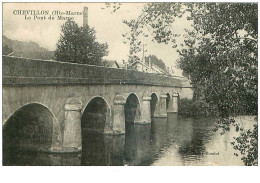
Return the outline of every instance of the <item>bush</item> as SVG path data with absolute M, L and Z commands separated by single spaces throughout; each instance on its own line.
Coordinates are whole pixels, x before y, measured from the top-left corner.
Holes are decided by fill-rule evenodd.
M 254 129 L 252 130 L 250 130 L 244 131 L 238 128 L 237 127 L 237 131 L 241 130 L 242 132 L 239 137 L 234 137 L 235 141 L 230 143 L 234 146 L 234 149 L 240 151 L 240 153 L 242 156 L 241 160 L 243 160 L 243 161 L 246 166 L 257 166 L 258 164 L 258 125 L 254 125 Z M 233 153 L 237 156 L 239 155 L 237 153 Z
M 179 104 L 179 114 L 183 115 L 192 116 L 215 116 L 218 114 L 217 111 L 216 107 L 212 106 L 214 105 L 209 104 L 202 100 L 192 101 L 194 100 L 186 99 L 180 99 Z

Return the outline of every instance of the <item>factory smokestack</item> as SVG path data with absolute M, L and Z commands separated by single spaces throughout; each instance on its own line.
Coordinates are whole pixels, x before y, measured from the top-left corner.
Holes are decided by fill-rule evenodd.
M 88 24 L 88 7 L 84 7 L 83 16 L 83 27 L 85 28 Z

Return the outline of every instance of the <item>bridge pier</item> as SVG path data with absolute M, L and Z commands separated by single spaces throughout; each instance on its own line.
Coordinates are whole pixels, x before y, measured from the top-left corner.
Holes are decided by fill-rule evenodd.
M 68 99 L 65 105 L 65 117 L 63 145 L 63 151 L 68 152 L 76 152 L 81 151 L 82 147 L 81 127 L 81 111 L 82 107 L 81 102 L 74 98 L 69 98 L 71 99 Z
M 175 94 L 172 94 L 172 97 L 170 103 L 169 110 L 166 112 L 172 113 L 176 113 L 177 115 L 178 111 L 178 99 L 179 95 L 177 93 L 173 93 Z
M 159 115 L 155 115 L 154 117 L 167 117 L 167 113 L 166 104 L 167 95 L 160 95 L 159 106 Z
M 141 117 L 140 121 L 137 121 L 134 123 L 139 124 L 150 124 L 151 122 L 151 109 L 150 105 L 151 97 L 143 97 L 141 108 Z
M 53 128 L 52 143 L 51 148 L 48 149 L 49 152 L 53 152 L 52 151 L 54 152 L 58 150 L 61 150 L 62 148 L 62 135 L 61 131 L 60 126 L 55 120 L 56 119 L 53 119 L 54 123 L 53 121 Z
M 114 101 L 114 108 L 113 125 L 113 133 L 116 134 L 125 134 L 125 112 L 124 107 L 126 102 L 124 98 L 121 96 L 117 96 Z
M 48 144 L 44 150 L 55 152 L 65 152 L 80 151 L 82 148 L 81 125 L 85 122 L 81 118 L 82 103 L 78 100 L 74 98 L 69 98 L 65 105 L 65 118 L 64 115 L 64 110 L 58 107 L 64 107 L 64 98 L 71 96 L 79 96 L 84 103 L 90 98 L 94 97 L 95 102 L 91 103 L 93 111 L 85 111 L 96 118 L 99 123 L 93 124 L 104 133 L 125 133 L 125 119 L 130 119 L 129 122 L 138 122 L 147 124 L 151 122 L 151 110 L 153 117 L 167 117 L 166 103 L 174 108 L 168 112 L 178 113 L 177 97 L 172 98 L 172 104 L 167 99 L 167 95 L 157 96 L 162 92 L 169 95 L 173 91 L 182 92 L 183 84 L 183 80 L 176 78 L 133 71 L 127 71 L 119 69 L 92 66 L 72 63 L 58 62 L 3 56 L 3 106 L 2 117 L 3 125 L 14 112 L 23 106 L 30 104 L 41 104 L 49 110 L 52 114 L 48 117 L 50 124 L 48 130 L 51 129 L 51 115 L 53 116 L 52 139 L 48 138 Z M 131 90 L 131 94 L 127 97 L 127 103 L 124 98 L 111 98 L 121 92 L 125 97 Z M 105 100 L 101 100 L 98 96 L 110 96 Z M 151 94 L 152 100 L 148 97 L 140 98 L 144 92 L 146 97 Z M 45 113 L 40 117 L 45 121 Z M 61 126 L 60 122 L 64 122 L 64 130 Z M 86 122 L 92 121 L 87 117 Z M 101 108 L 94 106 L 101 104 Z M 43 136 L 39 135 L 39 139 L 46 135 L 45 133 Z M 30 132 L 29 136 L 34 134 Z M 51 132 L 48 136 L 50 138 Z

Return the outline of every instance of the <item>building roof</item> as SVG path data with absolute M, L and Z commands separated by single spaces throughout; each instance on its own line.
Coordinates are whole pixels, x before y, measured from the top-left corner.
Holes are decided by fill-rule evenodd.
M 115 64 L 117 68 L 122 68 L 122 65 L 117 63 L 117 61 L 105 61 L 104 65 L 107 67 L 111 67 Z
M 152 68 L 156 68 L 157 69 L 162 73 L 168 75 L 170 74 L 168 73 L 154 64 L 152 64 Z M 135 65 L 139 63 L 140 64 L 144 66 L 148 69 L 149 69 L 149 66 L 146 64 L 139 61 L 136 61 L 130 65 Z

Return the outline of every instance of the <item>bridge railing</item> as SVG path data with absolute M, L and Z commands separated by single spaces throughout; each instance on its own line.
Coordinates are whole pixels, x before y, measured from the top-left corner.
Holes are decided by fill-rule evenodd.
M 182 80 L 178 78 L 169 77 L 151 73 L 146 73 L 130 70 L 111 68 L 106 67 L 72 63 L 54 61 L 33 59 L 14 57 L 6 56 L 2 56 L 2 63 L 3 67 L 2 71 L 3 77 L 3 85 L 29 85 L 60 84 L 64 85 L 68 84 L 135 84 L 148 85 L 163 86 L 182 87 Z

